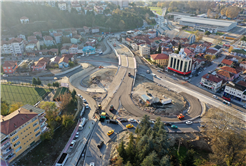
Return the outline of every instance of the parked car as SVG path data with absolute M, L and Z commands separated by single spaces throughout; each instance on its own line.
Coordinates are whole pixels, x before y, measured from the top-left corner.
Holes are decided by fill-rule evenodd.
M 213 95 L 214 100 L 215 99 L 217 99 L 219 98 L 215 95 Z
M 76 140 L 73 140 L 70 144 L 70 148 L 73 148 L 76 142 Z
M 111 120 L 110 118 L 109 123 L 115 124 L 119 124 L 118 123 L 116 120 L 112 119 Z
M 131 73 L 128 73 L 129 78 L 131 75 Z
M 187 121 L 186 124 L 188 125 L 194 123 L 191 121 Z
M 136 120 L 132 118 L 128 119 L 129 122 L 136 122 Z
M 113 134 L 114 132 L 114 130 L 110 130 L 112 131 L 108 131 L 107 135 L 109 136 Z
M 87 102 L 85 98 L 83 98 L 84 103 Z
M 7 74 L 3 74 L 3 77 L 8 77 L 8 75 Z
M 135 127 L 131 124 L 129 124 L 125 126 L 127 127 L 125 128 L 131 128 Z
M 90 166 L 95 166 L 94 162 L 92 162 L 91 161 Z
M 198 126 L 201 128 L 205 128 L 207 126 L 203 125 Z
M 104 143 L 102 140 L 97 146 L 100 150 L 103 145 Z
M 151 97 L 153 96 L 149 93 L 146 94 Z
M 75 139 L 79 138 L 79 134 L 81 133 L 77 132 L 75 136 Z
M 171 125 L 171 128 L 176 129 L 177 129 L 179 128 L 175 125 Z
M 171 123 L 164 123 L 164 125 L 169 126 L 171 126 Z
M 118 121 L 123 122 L 127 122 L 129 121 L 125 118 L 122 118 Z

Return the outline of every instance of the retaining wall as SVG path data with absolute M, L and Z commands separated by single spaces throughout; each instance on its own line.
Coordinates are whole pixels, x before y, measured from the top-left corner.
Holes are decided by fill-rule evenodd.
M 82 66 L 80 65 L 79 65 L 75 67 L 60 73 L 55 74 L 55 76 L 59 76 L 70 72 L 74 70 L 79 68 L 80 67 Z

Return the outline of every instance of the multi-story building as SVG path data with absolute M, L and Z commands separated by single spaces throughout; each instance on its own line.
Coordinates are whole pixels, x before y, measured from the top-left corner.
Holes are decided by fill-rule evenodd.
M 62 38 L 62 34 L 56 33 L 53 34 L 55 39 L 56 43 L 61 43 Z
M 149 56 L 150 54 L 150 46 L 149 46 L 146 44 L 141 44 L 143 45 L 139 45 L 139 50 L 140 56 Z
M 179 53 L 180 54 L 173 53 L 169 55 L 168 69 L 180 74 L 185 75 L 187 75 L 191 73 L 192 67 L 192 59 L 188 57 L 185 53 L 183 48 L 182 47 Z
M 20 18 L 21 25 L 22 24 L 30 23 L 29 22 L 29 18 L 28 18 L 24 16 Z
M 43 37 L 44 41 L 44 43 L 47 47 L 48 46 L 54 45 L 54 41 L 52 37 L 50 36 L 45 36 Z
M 66 2 L 58 2 L 58 8 L 61 10 L 67 10 L 67 6 Z
M 7 41 L 2 41 L 1 44 L 1 53 L 4 54 L 10 54 L 15 56 L 22 55 L 24 51 L 24 46 L 25 48 L 24 40 L 20 38 L 12 38 L 11 40 Z
M 69 53 L 72 54 L 76 54 L 78 51 L 78 46 L 74 44 L 69 48 Z
M 17 61 L 4 61 L 4 64 L 2 65 L 4 73 L 10 74 L 14 73 L 17 68 L 18 68 Z
M 215 92 L 217 92 L 221 87 L 223 83 L 223 79 L 222 79 L 219 77 L 215 75 L 209 74 L 204 74 L 206 75 L 202 76 L 200 84 L 201 84 L 201 86 L 205 87 Z
M 40 135 L 48 129 L 46 126 L 47 126 L 45 115 L 45 110 L 29 105 L 24 105 L 17 110 L 6 116 L 1 116 L 1 156 L 2 160 L 4 160 L 8 163 L 12 162 L 12 161 L 29 148 L 33 146 L 36 142 L 40 140 Z
M 239 101 L 246 101 L 246 90 L 245 81 L 241 81 L 237 83 L 234 83 L 230 82 L 226 85 L 223 96 Z

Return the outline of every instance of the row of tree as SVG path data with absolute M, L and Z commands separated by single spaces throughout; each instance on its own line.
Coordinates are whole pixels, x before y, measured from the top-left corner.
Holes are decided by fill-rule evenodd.
M 20 102 L 18 102 L 11 104 L 11 105 L 1 98 L 1 115 L 5 116 L 17 110 L 18 109 L 22 106 L 24 105 Z

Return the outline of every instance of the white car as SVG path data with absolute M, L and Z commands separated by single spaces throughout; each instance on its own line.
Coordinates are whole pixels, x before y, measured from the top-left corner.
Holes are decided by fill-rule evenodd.
M 86 106 L 84 107 L 89 108 L 89 105 L 87 104 L 84 105 Z
M 136 120 L 132 118 L 128 119 L 129 122 L 136 122 Z
M 245 108 L 246 108 L 246 104 L 242 106 L 244 107 Z
M 73 140 L 70 144 L 70 148 L 73 148 L 76 142 L 76 140 Z
M 95 166 L 94 162 L 92 162 L 91 161 L 90 166 Z
M 76 139 L 79 138 L 79 134 L 81 133 L 77 132 L 75 136 Z
M 186 122 L 187 126 L 188 124 L 192 124 L 194 122 L 190 121 L 188 121 Z
M 87 102 L 85 98 L 82 99 L 84 100 L 82 101 Z
M 3 74 L 3 77 L 8 77 L 8 75 L 7 74 Z
M 83 97 L 79 94 L 77 95 L 81 98 Z

